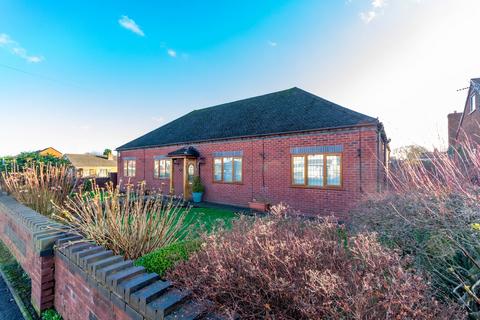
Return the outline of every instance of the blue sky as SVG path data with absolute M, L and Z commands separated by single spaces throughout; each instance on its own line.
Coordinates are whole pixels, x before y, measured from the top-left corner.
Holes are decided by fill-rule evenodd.
M 446 138 L 446 113 L 461 109 L 466 96 L 455 89 L 467 86 L 469 78 L 478 76 L 480 42 L 470 40 L 477 35 L 475 21 L 480 5 L 476 0 L 404 0 L 351 0 L 199 1 L 43 1 L 1 0 L 0 5 L 0 155 L 52 146 L 63 152 L 86 152 L 114 148 L 191 110 L 296 86 L 355 110 L 377 117 L 384 122 L 395 146 L 412 143 L 441 146 Z

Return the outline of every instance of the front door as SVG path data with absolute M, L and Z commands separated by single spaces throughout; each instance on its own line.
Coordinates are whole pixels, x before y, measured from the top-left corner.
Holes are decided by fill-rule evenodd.
M 193 179 L 197 172 L 197 168 L 196 159 L 190 159 L 186 158 L 185 160 L 184 158 L 184 196 L 185 200 L 191 200 Z

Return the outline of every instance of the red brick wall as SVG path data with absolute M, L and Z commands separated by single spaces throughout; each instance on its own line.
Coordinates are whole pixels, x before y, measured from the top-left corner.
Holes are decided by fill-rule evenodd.
M 340 130 L 250 139 L 242 139 L 196 144 L 192 144 L 201 154 L 200 176 L 207 189 L 203 199 L 212 202 L 248 206 L 248 202 L 257 197 L 265 197 L 273 203 L 286 202 L 294 208 L 308 214 L 344 213 L 354 205 L 361 197 L 363 192 L 376 192 L 383 179 L 382 167 L 378 160 L 383 158 L 382 151 L 383 147 L 378 141 L 377 128 L 373 126 Z M 291 156 L 290 149 L 294 147 L 317 146 L 328 146 L 331 145 L 343 145 L 343 186 L 340 190 L 297 188 L 291 186 Z M 168 192 L 169 180 L 158 180 L 153 177 L 153 160 L 155 156 L 164 155 L 183 146 L 183 145 L 122 151 L 118 159 L 119 168 L 123 168 L 123 157 L 136 157 L 136 178 L 131 178 L 131 182 L 146 181 L 148 187 L 161 189 Z M 213 152 L 236 151 L 243 151 L 243 184 L 222 184 L 213 182 Z M 176 193 L 183 192 L 181 171 L 183 165 L 174 165 Z M 119 171 L 119 180 L 127 180 L 123 176 L 123 170 Z M 358 155 L 361 148 L 361 156 Z
M 90 319 L 115 320 L 132 319 L 127 313 L 119 308 L 98 291 L 96 287 L 87 282 L 85 278 L 79 273 L 74 271 L 64 260 L 57 256 L 55 259 L 55 278 L 56 282 L 55 287 L 55 308 L 62 316 L 66 320 L 85 320 Z
M 470 110 L 471 99 L 469 98 L 472 94 L 472 87 L 468 92 L 467 98 L 463 115 L 463 119 L 460 125 L 460 129 L 458 138 L 457 142 L 461 143 L 470 142 L 468 143 L 480 144 L 480 95 L 477 94 L 475 110 L 471 113 Z
M 463 113 L 459 113 L 455 112 L 455 113 L 448 114 L 447 119 L 448 117 L 448 145 L 454 147 L 456 142 L 456 135 L 459 124 Z
M 49 255 L 42 255 L 39 251 L 35 249 L 32 230 L 19 220 L 17 213 L 25 213 L 30 214 L 32 210 L 24 206 L 20 205 L 10 197 L 0 195 L 0 240 L 4 243 L 23 269 L 30 277 L 32 289 L 31 294 L 31 303 L 38 312 L 52 307 L 54 298 L 53 290 L 54 282 L 53 274 L 54 270 L 53 253 Z

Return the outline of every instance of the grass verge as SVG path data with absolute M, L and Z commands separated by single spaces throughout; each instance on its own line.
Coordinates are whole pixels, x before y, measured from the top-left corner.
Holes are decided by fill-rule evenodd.
M 27 319 L 31 319 L 35 320 L 39 319 L 31 303 L 31 283 L 30 279 L 9 251 L 7 247 L 0 240 L 0 270 L 16 301 L 23 315 Z

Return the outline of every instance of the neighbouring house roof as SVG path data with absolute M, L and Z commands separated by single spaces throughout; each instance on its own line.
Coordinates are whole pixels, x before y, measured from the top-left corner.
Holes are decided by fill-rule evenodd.
M 49 154 L 57 157 L 61 157 L 62 153 L 56 149 L 52 147 L 47 147 L 47 148 L 35 151 L 37 152 L 35 153 L 41 154 L 39 155 L 46 154 L 44 155 Z
M 64 157 L 69 160 L 72 165 L 76 168 L 95 167 L 117 167 L 117 159 L 115 155 L 111 161 L 105 156 L 86 154 L 65 154 Z
M 290 89 L 193 111 L 171 122 L 117 148 L 118 151 L 125 150 L 208 141 L 296 132 L 318 130 L 330 128 L 347 127 L 368 124 L 378 124 L 379 120 L 343 107 L 295 87 Z

